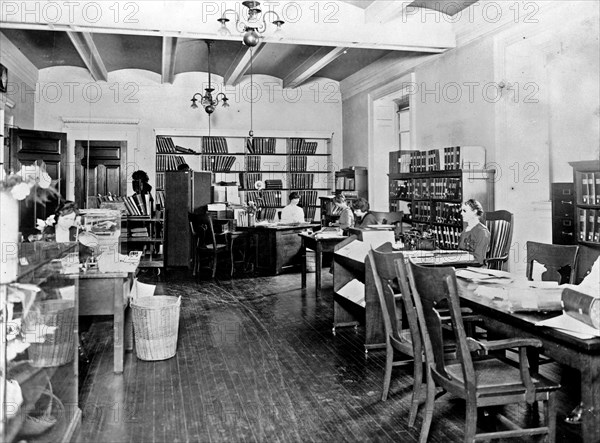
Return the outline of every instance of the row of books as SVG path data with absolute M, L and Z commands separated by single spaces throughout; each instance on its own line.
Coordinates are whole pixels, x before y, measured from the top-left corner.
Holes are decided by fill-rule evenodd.
M 295 189 L 309 189 L 313 188 L 314 182 L 314 174 L 304 174 L 290 173 L 288 180 L 289 180 L 288 184 L 290 188 Z
M 297 156 L 289 158 L 288 167 L 288 171 L 306 171 L 307 169 L 307 157 L 303 156 Z
M 230 172 L 233 165 L 235 164 L 236 158 L 235 156 L 211 155 L 203 156 L 201 160 L 201 166 L 202 170 L 206 171 L 219 172 Z
M 436 240 L 437 246 L 441 249 L 457 249 L 458 247 L 459 238 L 462 232 L 462 227 L 440 226 L 433 226 L 431 229 L 433 236 Z
M 282 191 L 247 191 L 246 196 L 246 201 L 252 201 L 256 202 L 258 206 L 262 208 L 269 207 L 282 207 Z
M 157 153 L 162 154 L 180 153 L 187 154 L 197 154 L 194 150 L 175 145 L 171 137 L 161 136 L 156 136 L 156 143 Z
M 393 180 L 390 181 L 390 198 L 413 199 L 434 199 L 457 200 L 461 198 L 462 186 L 461 178 L 455 177 L 449 178 L 421 178 Z
M 275 152 L 276 138 L 248 138 L 246 141 L 246 146 L 248 153 L 253 154 L 274 154 Z
M 585 209 L 581 208 L 578 209 L 579 231 L 579 240 L 582 241 L 600 243 L 600 209 Z
M 454 146 L 427 150 L 405 151 L 397 151 L 390 154 L 390 173 L 411 173 L 444 170 L 477 169 L 485 169 L 485 148 L 478 146 Z
M 255 183 L 258 181 L 262 181 L 262 173 L 241 173 L 239 174 L 240 178 L 240 182 L 242 185 L 243 189 L 247 190 L 251 190 L 255 189 Z
M 129 233 L 127 234 L 131 237 L 147 237 L 149 236 L 147 227 L 141 226 L 139 227 L 135 227 L 129 228 Z
M 179 155 L 156 155 L 156 171 L 161 172 L 169 170 L 177 170 L 178 165 L 186 163 L 184 157 Z
M 154 214 L 154 209 L 150 194 L 135 194 L 127 197 L 113 195 L 110 193 L 103 196 L 99 194 L 96 198 L 96 206 L 105 208 L 118 209 L 122 211 L 122 213 L 131 216 L 149 216 Z M 87 205 L 92 206 L 91 202 Z
M 155 192 L 155 207 L 160 208 L 165 208 L 165 192 L 162 190 L 158 190 L 156 191 Z
M 283 189 L 283 185 L 282 180 L 278 179 L 268 179 L 266 180 L 265 181 L 265 189 L 270 190 L 281 190 Z
M 310 221 L 315 220 L 316 213 L 316 209 L 318 209 L 314 206 L 304 206 L 303 209 L 305 217 L 305 221 Z
M 461 203 L 434 202 L 434 218 L 435 222 L 440 223 L 452 224 L 460 226 L 462 225 Z
M 246 164 L 246 171 L 253 172 L 258 172 L 262 170 L 261 156 L 248 155 L 245 160 Z
M 587 173 L 585 172 L 581 173 L 577 172 L 577 180 L 580 182 L 575 186 L 580 186 L 581 192 L 581 203 L 591 205 L 600 205 L 600 172 L 591 172 Z
M 336 177 L 336 190 L 354 190 L 355 188 L 355 180 L 354 178 L 339 176 L 340 177 Z
M 318 142 L 307 142 L 303 139 L 299 138 L 293 138 L 288 140 L 288 153 L 295 155 L 301 154 L 302 155 L 310 155 L 315 154 L 318 146 Z
M 202 139 L 202 152 L 209 154 L 219 154 L 228 153 L 228 148 L 226 139 L 223 137 L 215 137 L 203 136 Z
M 305 191 L 299 190 L 301 191 L 297 191 L 300 195 L 300 199 L 299 206 L 303 207 L 304 208 L 311 206 L 315 206 L 317 204 L 318 192 L 316 191 Z

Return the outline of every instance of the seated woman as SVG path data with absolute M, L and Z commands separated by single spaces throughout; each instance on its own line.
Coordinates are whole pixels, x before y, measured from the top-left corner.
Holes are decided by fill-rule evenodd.
M 367 200 L 361 197 L 356 200 L 353 204 L 354 214 L 357 218 L 355 226 L 359 228 L 366 228 L 370 225 L 378 224 L 377 219 L 373 213 L 369 212 L 370 206 Z
M 304 213 L 303 209 L 298 206 L 300 199 L 300 194 L 297 192 L 293 192 L 289 194 L 289 203 L 281 212 L 281 223 L 289 224 L 298 223 L 304 223 Z
M 331 226 L 338 226 L 346 233 L 349 228 L 354 226 L 354 215 L 352 210 L 347 204 L 345 197 L 341 194 L 337 194 L 333 199 L 333 203 L 338 211 L 341 211 L 339 218 L 337 222 L 331 223 Z
M 467 224 L 459 239 L 458 248 L 472 253 L 474 257 L 480 264 L 484 264 L 490 240 L 490 233 L 485 225 L 481 223 L 481 217 L 484 212 L 481 203 L 473 199 L 468 199 L 462 206 L 462 214 L 463 222 Z
M 45 239 L 55 241 L 59 243 L 79 241 L 79 256 L 80 262 L 85 262 L 87 258 L 91 257 L 98 253 L 97 248 L 93 245 L 89 246 L 82 244 L 83 240 L 79 234 L 79 221 L 78 219 L 80 215 L 79 210 L 75 202 L 71 201 L 64 201 L 56 211 L 54 217 L 54 224 L 46 226 L 43 233 Z

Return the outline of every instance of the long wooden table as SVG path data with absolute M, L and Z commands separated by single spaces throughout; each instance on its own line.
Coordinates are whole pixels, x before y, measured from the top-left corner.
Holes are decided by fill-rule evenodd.
M 114 373 L 123 373 L 125 350 L 133 350 L 133 332 L 129 302 L 129 295 L 133 282 L 135 272 L 107 272 L 103 273 L 92 270 L 85 272 L 81 272 L 79 276 L 79 316 L 111 315 L 114 319 L 113 331 L 114 341 Z
M 529 313 L 513 313 L 509 312 L 499 304 L 474 294 L 477 285 L 458 278 L 461 303 L 485 319 L 485 328 L 506 337 L 533 338 L 539 339 L 542 343 L 543 353 L 560 363 L 579 370 L 581 374 L 581 400 L 584 406 L 582 429 L 584 443 L 600 443 L 600 337 L 584 340 L 552 328 L 535 326 L 536 322 L 557 314 Z

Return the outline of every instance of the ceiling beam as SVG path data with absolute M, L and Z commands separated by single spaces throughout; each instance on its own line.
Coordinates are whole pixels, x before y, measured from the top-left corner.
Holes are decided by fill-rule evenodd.
M 250 68 L 251 56 L 254 62 L 266 45 L 265 43 L 261 41 L 251 50 L 251 48 L 245 46 L 241 46 L 233 61 L 227 70 L 224 76 L 224 85 L 233 86 L 239 83 L 241 79 Z
M 400 1 L 378 0 L 369 5 L 365 10 L 365 23 L 381 23 L 379 24 L 387 23 L 400 16 L 404 13 L 407 7 L 412 2 L 408 1 Z
M 78 32 L 70 30 L 66 30 L 67 34 L 93 78 L 97 81 L 107 81 L 107 71 L 93 40 L 91 34 L 88 32 Z
M 178 39 L 177 37 L 163 37 L 162 52 L 162 71 L 161 80 L 162 84 L 168 83 L 172 84 L 174 80 L 175 72 L 176 50 Z
M 347 47 L 321 47 L 316 51 L 303 63 L 283 78 L 283 88 L 295 88 L 299 86 L 321 69 L 336 59 L 348 49 Z

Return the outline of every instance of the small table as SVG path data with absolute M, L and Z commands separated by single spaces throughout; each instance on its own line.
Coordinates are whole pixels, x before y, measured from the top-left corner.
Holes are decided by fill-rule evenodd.
M 302 240 L 302 244 L 301 248 L 302 254 L 302 284 L 301 288 L 306 288 L 306 277 L 307 273 L 306 262 L 306 252 L 307 248 L 311 249 L 315 251 L 315 263 L 316 267 L 315 278 L 315 287 L 317 295 L 321 289 L 322 261 L 322 256 L 323 252 L 334 252 L 335 245 L 336 245 L 347 238 L 346 236 L 324 237 L 316 236 L 313 234 L 300 233 L 299 235 Z
M 79 276 L 79 316 L 110 315 L 114 317 L 113 335 L 114 339 L 114 373 L 123 373 L 125 350 L 131 351 L 133 347 L 132 337 L 133 333 L 131 314 L 129 307 L 129 295 L 136 272 L 100 272 L 92 270 L 81 272 Z

